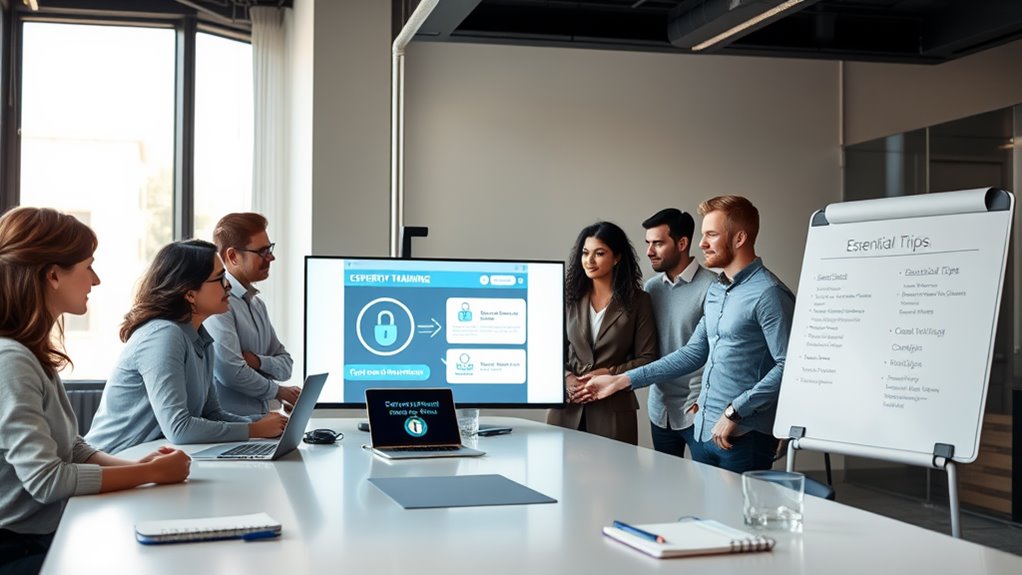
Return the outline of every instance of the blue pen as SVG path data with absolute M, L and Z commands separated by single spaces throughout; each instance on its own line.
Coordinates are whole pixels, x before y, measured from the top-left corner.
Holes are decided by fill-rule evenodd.
M 281 532 L 280 531 L 270 530 L 242 534 L 241 539 L 248 541 L 273 538 L 280 536 Z
M 665 537 L 643 530 L 620 521 L 615 520 L 613 523 L 613 527 L 645 539 L 659 543 L 666 543 Z

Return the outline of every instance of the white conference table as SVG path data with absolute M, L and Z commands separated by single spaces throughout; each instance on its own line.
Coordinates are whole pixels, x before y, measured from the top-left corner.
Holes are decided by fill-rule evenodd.
M 819 498 L 806 497 L 804 533 L 769 532 L 779 541 L 773 552 L 657 560 L 601 536 L 601 528 L 615 519 L 636 523 L 668 522 L 689 514 L 743 528 L 740 475 L 602 438 L 521 419 L 483 417 L 484 422 L 514 426 L 513 434 L 478 439 L 478 447 L 489 453 L 481 458 L 387 462 L 362 449 L 369 435 L 356 430 L 357 419 L 314 419 L 309 427 L 331 427 L 346 434 L 337 445 L 305 445 L 276 462 L 194 462 L 187 484 L 142 488 L 111 494 L 71 498 L 57 532 L 42 573 L 230 574 L 395 573 L 453 574 L 618 573 L 742 573 L 752 575 L 919 573 L 1022 573 L 1022 558 Z M 555 504 L 491 507 L 406 510 L 366 480 L 373 477 L 464 475 L 498 473 L 558 500 Z M 246 542 L 240 540 L 148 546 L 135 542 L 133 526 L 139 521 L 241 514 L 266 512 L 284 525 L 281 539 Z M 153 442 L 130 452 L 141 456 L 164 442 Z

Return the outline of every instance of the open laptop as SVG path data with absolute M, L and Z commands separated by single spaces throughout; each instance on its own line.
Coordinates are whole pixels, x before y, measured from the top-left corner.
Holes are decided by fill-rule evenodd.
M 309 375 L 305 381 L 301 392 L 283 432 L 279 440 L 269 441 L 251 441 L 219 444 L 192 454 L 192 458 L 198 460 L 274 460 L 285 455 L 293 450 L 299 445 L 325 383 L 328 374 Z
M 399 459 L 479 456 L 486 453 L 462 445 L 455 410 L 455 405 L 452 392 L 449 388 L 418 388 L 414 389 L 367 389 L 365 393 L 373 453 L 389 459 Z

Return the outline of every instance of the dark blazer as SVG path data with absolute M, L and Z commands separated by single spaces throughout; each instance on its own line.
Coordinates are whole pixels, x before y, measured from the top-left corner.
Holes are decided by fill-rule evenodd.
M 659 357 L 657 335 L 650 297 L 646 292 L 637 291 L 631 312 L 626 311 L 616 300 L 612 299 L 605 313 L 594 346 L 590 325 L 590 299 L 587 294 L 577 305 L 566 308 L 566 337 L 568 345 L 566 371 L 580 376 L 600 368 L 608 368 L 611 374 L 618 374 L 653 361 Z M 633 444 L 638 444 L 637 418 L 638 402 L 633 391 L 623 390 L 607 398 L 583 405 L 571 404 L 562 409 L 548 410 L 547 423 L 578 430 L 585 413 L 586 431 Z

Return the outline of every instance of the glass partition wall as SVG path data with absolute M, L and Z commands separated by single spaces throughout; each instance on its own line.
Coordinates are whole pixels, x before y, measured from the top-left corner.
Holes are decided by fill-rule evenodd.
M 845 200 L 857 200 L 996 186 L 1018 193 L 1022 171 L 1022 124 L 1022 105 L 1020 105 L 845 147 Z M 975 463 L 959 467 L 959 491 L 963 508 L 1002 518 L 1022 521 L 1022 473 L 1013 476 L 1013 469 L 1022 467 L 1022 322 L 1018 314 L 1022 309 L 1022 268 L 1017 247 L 1022 235 L 1016 213 L 997 330 L 979 456 Z M 846 457 L 846 480 L 935 503 L 947 503 L 947 480 L 942 472 L 860 458 Z

